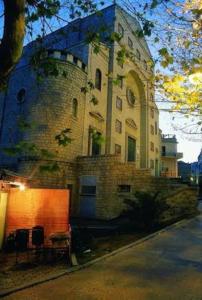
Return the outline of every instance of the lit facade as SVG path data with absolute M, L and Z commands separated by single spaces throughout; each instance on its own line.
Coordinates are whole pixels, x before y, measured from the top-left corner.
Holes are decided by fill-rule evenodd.
M 146 42 L 144 38 L 137 38 L 133 33 L 140 28 L 136 20 L 117 5 L 113 5 L 103 10 L 102 16 L 94 15 L 74 21 L 64 28 L 49 35 L 44 38 L 43 45 L 47 50 L 45 55 L 54 59 L 60 72 L 58 76 L 48 76 L 41 81 L 37 83 L 36 73 L 30 64 L 30 57 L 33 53 L 35 46 L 34 42 L 25 47 L 23 56 L 10 78 L 8 92 L 0 97 L 2 121 L 1 126 L 1 147 L 5 148 L 22 140 L 35 143 L 39 149 L 46 149 L 56 154 L 54 159 L 60 166 L 60 171 L 53 175 L 44 176 L 38 172 L 38 168 L 42 165 L 45 159 L 38 156 L 26 153 L 13 157 L 1 154 L 1 166 L 19 171 L 35 179 L 35 185 L 67 187 L 72 190 L 72 210 L 73 214 L 102 218 L 113 218 L 120 214 L 122 207 L 121 201 L 117 200 L 119 187 L 123 186 L 132 193 L 135 189 L 141 176 L 160 176 L 160 161 L 161 157 L 159 125 L 159 112 L 155 103 L 155 92 L 153 82 L 153 70 L 151 66 L 152 58 Z M 105 35 L 116 31 L 122 36 L 121 43 L 134 54 L 133 59 L 128 59 L 122 66 L 117 60 L 117 55 L 122 46 L 116 42 L 109 42 Z M 93 47 L 85 42 L 88 32 L 103 25 L 107 25 L 108 31 L 102 35 L 99 53 L 95 53 Z M 71 129 L 70 137 L 72 142 L 66 147 L 59 146 L 55 138 L 60 132 L 67 128 Z M 17 123 L 22 116 L 30 123 L 35 123 L 35 128 L 20 133 Z M 103 182 L 101 177 L 110 173 L 109 165 L 113 171 L 110 178 L 115 186 L 113 193 L 107 192 L 107 182 Z M 94 88 L 85 93 L 81 91 L 92 83 Z M 107 204 L 102 199 L 111 196 L 111 204 Z M 104 168 L 99 175 L 97 169 L 101 163 Z M 102 144 L 96 141 L 95 136 L 102 138 Z

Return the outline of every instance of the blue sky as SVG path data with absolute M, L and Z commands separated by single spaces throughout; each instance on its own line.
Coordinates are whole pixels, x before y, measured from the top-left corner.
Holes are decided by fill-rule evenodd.
M 160 127 L 162 130 L 164 134 L 175 134 L 179 143 L 178 146 L 178 150 L 179 152 L 183 152 L 184 155 L 183 160 L 187 162 L 191 162 L 196 161 L 202 147 L 202 141 L 192 141 L 195 137 L 183 135 L 182 132 L 175 129 L 175 123 L 178 122 L 177 117 L 173 121 L 173 115 L 167 112 L 161 111 L 161 108 L 163 108 L 166 106 L 158 103 L 157 104 L 160 109 Z M 150 41 L 148 41 L 152 54 L 155 58 L 156 52 L 154 46 L 153 48 Z M 2 18 L 0 21 L 0 35 L 3 29 Z M 52 26 L 55 29 L 58 28 L 59 24 L 56 25 L 53 21 Z M 3 9 L 1 0 L 0 3 L 0 14 Z M 107 1 L 107 5 L 109 5 L 114 1 Z M 178 117 L 181 117 L 180 121 L 182 122 L 184 121 L 181 116 Z M 120 3 L 122 1 L 120 0 L 116 2 Z M 156 16 L 151 16 L 152 19 Z M 158 15 L 157 17 L 156 15 L 157 19 L 159 19 Z M 141 2 L 144 3 L 144 0 Z M 64 23 L 60 25 L 64 25 Z

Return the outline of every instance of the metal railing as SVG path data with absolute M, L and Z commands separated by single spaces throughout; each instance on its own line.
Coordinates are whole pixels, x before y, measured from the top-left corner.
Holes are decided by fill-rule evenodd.
M 160 154 L 164 157 L 174 157 L 178 159 L 182 158 L 183 157 L 183 153 L 177 152 L 178 153 L 174 152 L 163 152 Z

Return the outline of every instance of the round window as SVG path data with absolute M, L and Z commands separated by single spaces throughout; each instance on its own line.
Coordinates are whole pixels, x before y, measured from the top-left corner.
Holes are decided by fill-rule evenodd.
M 127 93 L 126 94 L 128 102 L 131 106 L 134 106 L 135 104 L 136 98 L 133 91 L 129 88 L 127 88 Z
M 25 100 L 25 96 L 26 92 L 24 88 L 22 88 L 17 94 L 17 99 L 18 103 L 23 103 Z

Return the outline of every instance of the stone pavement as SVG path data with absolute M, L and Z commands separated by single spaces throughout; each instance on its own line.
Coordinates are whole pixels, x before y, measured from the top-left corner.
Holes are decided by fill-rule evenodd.
M 73 300 L 164 300 L 202 300 L 202 214 L 191 220 L 170 228 L 166 231 L 160 233 L 154 237 L 144 242 L 106 259 L 87 268 L 55 280 L 22 291 L 4 298 L 12 300 L 44 300 L 48 299 Z

